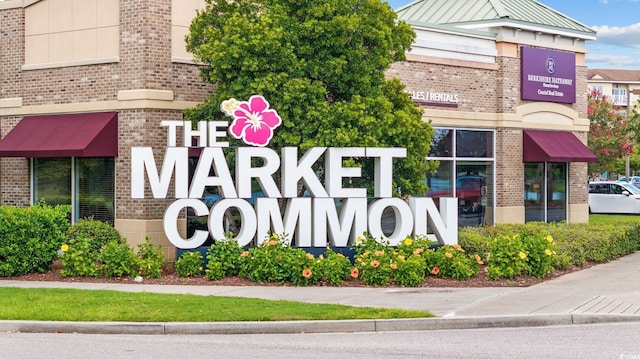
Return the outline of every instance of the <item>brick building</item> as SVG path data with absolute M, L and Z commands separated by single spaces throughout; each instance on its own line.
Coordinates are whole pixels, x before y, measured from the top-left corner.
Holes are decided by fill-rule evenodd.
M 196 9 L 204 7 L 204 0 L 5 0 L 0 6 L 0 205 L 27 206 L 42 199 L 51 204 L 72 204 L 73 220 L 90 216 L 111 222 L 131 244 L 141 243 L 146 237 L 164 246 L 167 259 L 175 258 L 175 248 L 166 240 L 161 221 L 170 199 L 131 199 L 130 163 L 131 147 L 152 147 L 159 160 L 167 143 L 166 130 L 158 125 L 164 120 L 181 120 L 183 111 L 203 101 L 214 88 L 200 80 L 198 68 L 184 48 L 184 37 Z M 407 62 L 394 64 L 387 74 L 402 79 L 415 101 L 423 104 L 425 121 L 430 121 L 437 130 L 429 159 L 442 163 L 437 173 L 427 177 L 431 196 L 458 195 L 460 210 L 460 224 L 520 223 L 533 220 L 587 222 L 587 163 L 593 156 L 583 144 L 587 134 L 585 41 L 595 39 L 595 33 L 587 27 L 531 0 L 472 1 L 481 10 L 466 18 L 459 7 L 469 5 L 470 1 L 422 1 L 413 3 L 398 10 L 399 17 L 412 25 L 418 36 Z M 535 63 L 541 56 L 546 64 L 547 75 L 538 73 Z M 562 88 L 559 95 L 541 98 L 539 92 Z M 552 84 L 555 67 L 569 74 Z M 538 95 L 521 95 L 538 83 Z
M 429 178 L 432 189 L 442 186 L 445 194 L 456 193 L 460 203 L 460 224 L 521 223 L 531 221 L 588 222 L 587 185 L 587 162 L 595 160 L 595 156 L 585 147 L 589 123 L 586 110 L 587 70 L 584 60 L 587 40 L 595 40 L 595 31 L 536 1 L 526 0 L 500 0 L 448 1 L 424 0 L 414 2 L 397 10 L 399 18 L 412 25 L 418 36 L 406 62 L 394 64 L 387 75 L 401 78 L 416 101 L 423 105 L 425 121 L 430 121 L 437 132 L 429 159 L 440 160 L 439 172 Z
M 149 146 L 157 148 L 160 157 L 166 144 L 166 131 L 158 125 L 163 120 L 182 120 L 184 109 L 200 103 L 213 89 L 201 81 L 198 67 L 189 59 L 184 48 L 184 38 L 195 9 L 204 6 L 204 1 L 166 0 L 42 0 L 8 1 L 0 2 L 0 118 L 2 140 L 1 178 L 0 182 L 1 204 L 25 206 L 42 199 L 51 204 L 72 204 L 74 220 L 88 216 L 111 222 L 131 244 L 141 243 L 146 237 L 165 246 L 167 259 L 176 255 L 164 237 L 162 219 L 168 200 L 146 199 L 130 199 L 130 147 Z M 91 114 L 101 123 L 80 133 L 78 122 L 88 122 L 87 114 Z M 105 141 L 112 151 L 105 153 L 94 153 L 91 148 L 96 140 Z M 41 125 L 56 122 L 43 132 Z M 63 136 L 64 140 L 56 142 L 48 139 Z M 107 131 L 114 123 L 117 131 Z

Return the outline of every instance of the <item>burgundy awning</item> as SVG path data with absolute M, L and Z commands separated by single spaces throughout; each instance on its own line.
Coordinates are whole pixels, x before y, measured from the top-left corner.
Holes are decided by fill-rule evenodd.
M 0 141 L 0 157 L 116 157 L 118 153 L 118 112 L 101 112 L 99 113 L 91 113 L 31 116 L 25 117 L 5 136 Z
M 571 132 L 561 131 L 524 130 L 523 135 L 523 162 L 597 162 L 598 158 Z

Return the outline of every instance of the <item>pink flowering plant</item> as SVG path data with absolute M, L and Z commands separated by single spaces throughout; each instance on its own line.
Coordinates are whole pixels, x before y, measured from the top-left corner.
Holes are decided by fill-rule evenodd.
M 234 119 L 229 128 L 230 134 L 237 139 L 242 139 L 246 144 L 261 147 L 268 145 L 274 134 L 274 129 L 281 125 L 282 121 L 276 110 L 269 109 L 269 104 L 263 96 L 253 95 L 247 102 L 241 102 L 235 99 L 226 100 L 221 103 L 221 110 L 226 114 Z

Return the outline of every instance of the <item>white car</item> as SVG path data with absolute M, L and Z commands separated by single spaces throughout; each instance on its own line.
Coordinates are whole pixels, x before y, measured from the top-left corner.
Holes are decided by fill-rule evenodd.
M 640 189 L 628 182 L 610 181 L 589 182 L 588 204 L 590 213 L 611 213 L 634 214 L 640 214 Z

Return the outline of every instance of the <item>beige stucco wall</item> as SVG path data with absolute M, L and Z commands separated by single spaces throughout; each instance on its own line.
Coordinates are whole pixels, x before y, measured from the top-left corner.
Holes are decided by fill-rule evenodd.
M 106 62 L 117 61 L 119 54 L 119 28 L 120 0 L 44 0 L 35 3 L 25 8 L 25 64 L 26 68 L 37 66 L 68 66 L 75 62 L 82 64 L 97 60 Z
M 171 51 L 172 61 L 181 62 L 188 62 L 192 61 L 193 57 L 185 48 L 185 37 L 189 32 L 189 27 L 196 14 L 196 9 L 203 9 L 205 6 L 205 0 L 172 0 L 171 29 L 171 39 L 172 37 Z
M 122 219 L 116 219 L 114 225 L 124 239 L 125 237 L 128 245 L 135 248 L 139 244 L 144 243 L 147 237 L 155 245 L 160 245 L 163 251 L 166 261 L 176 261 L 176 247 L 171 244 L 165 235 L 162 220 L 144 220 Z M 177 224 L 179 232 L 184 239 L 186 236 L 186 219 L 179 219 Z

